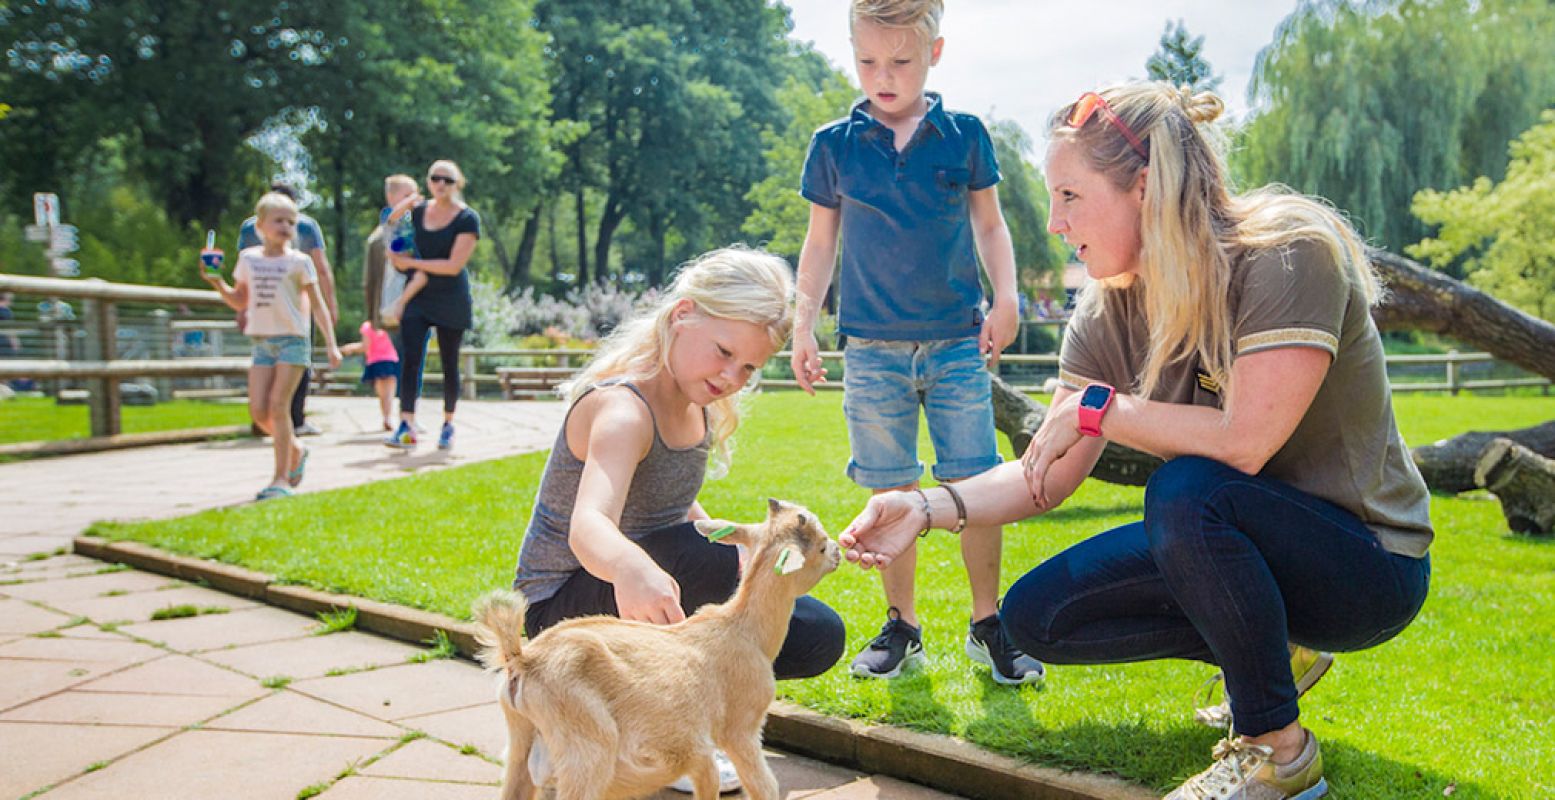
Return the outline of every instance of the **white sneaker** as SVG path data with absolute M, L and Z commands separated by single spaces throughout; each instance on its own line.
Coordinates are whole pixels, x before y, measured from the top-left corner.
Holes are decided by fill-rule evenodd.
M 714 756 L 715 765 L 717 769 L 719 782 L 718 790 L 720 794 L 741 790 L 742 786 L 733 764 L 722 751 L 715 751 Z M 670 789 L 683 794 L 694 794 L 694 788 L 689 776 L 682 776 L 669 786 Z

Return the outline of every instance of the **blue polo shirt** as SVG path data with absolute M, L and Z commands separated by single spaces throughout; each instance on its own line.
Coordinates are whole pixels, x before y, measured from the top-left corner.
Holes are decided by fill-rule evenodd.
M 802 174 L 801 194 L 810 202 L 840 211 L 840 332 L 860 338 L 906 341 L 949 339 L 978 335 L 982 321 L 982 291 L 968 202 L 968 193 L 993 186 L 1001 179 L 991 138 L 981 120 L 970 114 L 946 111 L 938 94 L 929 92 L 929 109 L 909 144 L 898 152 L 890 129 L 869 115 L 867 98 L 855 103 L 850 115 L 820 128 L 813 136 Z

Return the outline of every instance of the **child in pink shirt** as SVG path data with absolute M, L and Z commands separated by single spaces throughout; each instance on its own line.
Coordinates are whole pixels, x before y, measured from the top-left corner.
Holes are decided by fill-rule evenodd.
M 399 369 L 399 359 L 394 342 L 385 330 L 374 328 L 371 321 L 364 321 L 360 328 L 361 341 L 341 346 L 340 351 L 344 354 L 364 353 L 366 366 L 360 382 L 372 386 L 379 401 L 382 414 L 382 423 L 384 431 L 392 431 L 391 416 L 391 400 L 397 388 Z

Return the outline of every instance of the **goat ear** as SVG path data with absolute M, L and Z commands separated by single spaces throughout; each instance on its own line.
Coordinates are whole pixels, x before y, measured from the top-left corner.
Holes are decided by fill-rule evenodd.
M 747 526 L 741 526 L 725 520 L 695 520 L 694 525 L 697 532 L 712 542 L 721 542 L 729 544 L 750 544 L 750 535 Z
M 805 563 L 805 558 L 802 552 L 797 546 L 787 545 L 780 550 L 774 568 L 775 573 L 781 575 L 787 575 L 802 569 Z

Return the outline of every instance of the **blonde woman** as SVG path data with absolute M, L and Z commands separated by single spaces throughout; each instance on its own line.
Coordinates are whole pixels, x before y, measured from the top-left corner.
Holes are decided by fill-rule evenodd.
M 410 213 L 415 229 L 415 253 L 391 253 L 389 258 L 396 269 L 421 275 L 412 282 L 418 288 L 399 311 L 401 367 L 399 389 L 401 423 L 385 441 L 386 446 L 413 450 L 417 445 L 415 418 L 426 351 L 432 328 L 436 328 L 443 376 L 443 423 L 436 446 L 443 450 L 451 449 L 455 433 L 453 421 L 460 390 L 459 353 L 464 333 L 473 327 L 473 304 L 468 273 L 465 269 L 480 236 L 480 215 L 465 204 L 461 195 L 466 181 L 456 162 L 441 159 L 429 166 L 426 185 L 431 201 L 422 202 L 417 194 L 404 199 L 390 211 L 389 222 L 397 220 L 402 213 Z
M 708 517 L 696 500 L 710 463 L 717 474 L 727 467 L 744 388 L 791 333 L 793 284 L 784 260 L 753 249 L 731 248 L 711 252 L 686 265 L 660 300 L 618 327 L 584 371 L 565 388 L 570 409 L 549 457 L 522 546 L 514 585 L 527 599 L 526 634 L 531 637 L 568 618 L 604 614 L 656 624 L 673 624 L 701 605 L 722 602 L 732 595 L 740 576 L 736 549 L 708 542 L 690 523 Z M 808 596 L 799 599 L 774 669 L 777 679 L 808 677 L 825 672 L 840 657 L 844 643 L 844 625 L 834 610 Z M 720 757 L 720 774 L 724 792 L 738 787 L 731 764 Z
M 1191 94 L 1159 83 L 1138 83 L 1084 96 L 1054 117 L 1045 171 L 1051 194 L 1050 229 L 1076 248 L 1091 278 L 1064 339 L 1059 392 L 1023 459 L 958 485 L 960 497 L 932 489 L 926 498 L 900 494 L 876 498 L 838 539 L 864 567 L 887 564 L 924 528 L 1008 522 L 1052 509 L 1074 492 L 1111 440 L 1167 459 L 1148 481 L 1143 521 L 1094 535 L 1028 572 L 1006 594 L 1002 619 L 1015 645 L 1050 663 L 1112 663 L 1164 658 L 1197 659 L 1221 666 L 1230 706 L 1200 710 L 1201 721 L 1235 725 L 1209 768 L 1172 793 L 1170 798 L 1317 798 L 1327 793 L 1317 741 L 1298 722 L 1298 699 L 1332 662 L 1326 651 L 1357 651 L 1390 639 L 1411 622 L 1426 598 L 1429 581 L 1429 495 L 1396 428 L 1379 335 L 1368 314 L 1379 288 L 1355 233 L 1330 207 L 1271 188 L 1235 196 L 1228 191 L 1214 123 L 1224 107 L 1212 93 Z

